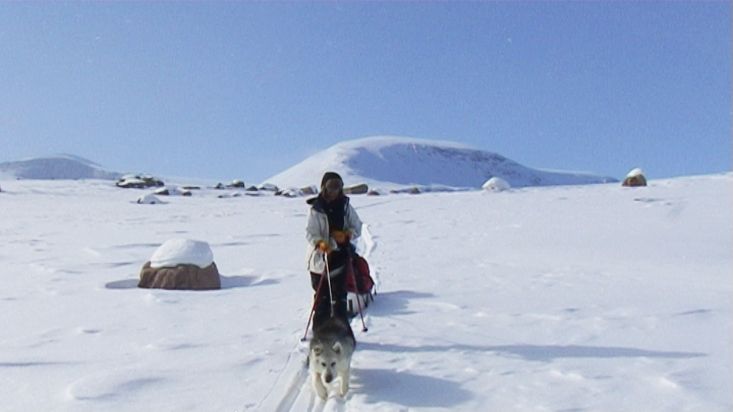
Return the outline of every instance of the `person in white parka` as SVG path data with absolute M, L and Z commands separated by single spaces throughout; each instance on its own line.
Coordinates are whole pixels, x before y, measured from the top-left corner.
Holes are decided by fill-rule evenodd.
M 347 320 L 346 262 L 348 257 L 354 250 L 351 242 L 360 236 L 362 223 L 356 211 L 350 204 L 349 199 L 343 192 L 343 179 L 335 172 L 325 172 L 321 182 L 321 189 L 318 196 L 307 201 L 311 206 L 306 229 L 306 237 L 308 244 L 307 257 L 308 267 L 311 277 L 311 285 L 316 294 L 314 298 L 316 302 L 312 329 L 317 329 L 320 324 L 331 316 L 329 289 L 326 284 L 317 291 L 326 270 L 325 256 L 328 260 L 332 297 L 334 301 L 334 315 Z

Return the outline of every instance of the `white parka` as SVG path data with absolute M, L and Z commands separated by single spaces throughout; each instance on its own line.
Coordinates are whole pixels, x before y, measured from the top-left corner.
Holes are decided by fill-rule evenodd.
M 308 270 L 315 273 L 324 273 L 325 267 L 323 253 L 316 246 L 320 240 L 327 240 L 332 249 L 336 249 L 337 245 L 335 241 L 330 235 L 328 219 L 326 213 L 317 210 L 311 206 L 306 229 L 306 239 L 308 243 L 306 259 Z M 351 241 L 357 239 L 360 235 L 362 227 L 362 222 L 354 209 L 347 200 L 344 221 L 343 231 L 351 231 Z

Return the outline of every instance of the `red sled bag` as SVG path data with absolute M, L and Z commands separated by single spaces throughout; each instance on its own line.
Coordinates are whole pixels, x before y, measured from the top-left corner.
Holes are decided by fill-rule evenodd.
M 370 270 L 366 259 L 358 255 L 354 255 L 352 258 L 353 272 L 354 276 L 347 276 L 346 283 L 346 288 L 348 292 L 360 294 L 371 294 L 372 290 L 374 286 L 374 282 L 370 275 Z
M 369 305 L 374 299 L 373 294 L 374 282 L 371 276 L 367 261 L 363 257 L 353 254 L 351 261 L 351 270 L 348 271 L 346 279 L 347 299 L 347 310 L 350 316 L 354 316 Z

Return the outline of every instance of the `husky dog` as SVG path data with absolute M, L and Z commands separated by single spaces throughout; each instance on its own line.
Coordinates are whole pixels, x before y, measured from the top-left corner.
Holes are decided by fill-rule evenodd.
M 325 400 L 328 395 L 327 388 L 335 378 L 340 378 L 340 395 L 344 397 L 349 388 L 350 370 L 351 359 L 356 343 L 351 327 L 347 321 L 338 317 L 331 317 L 314 330 L 314 336 L 310 343 L 309 367 L 314 389 L 319 396 Z

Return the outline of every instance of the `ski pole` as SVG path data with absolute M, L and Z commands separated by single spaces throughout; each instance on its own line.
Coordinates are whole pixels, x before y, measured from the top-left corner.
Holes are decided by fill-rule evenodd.
M 335 301 L 333 300 L 333 296 L 330 276 L 330 272 L 328 260 L 327 253 L 324 253 L 324 259 L 326 270 L 326 275 L 328 284 L 329 292 L 330 311 L 330 315 L 332 318 L 335 316 L 334 311 Z
M 322 274 L 317 287 L 316 293 L 312 307 L 308 319 L 303 338 L 300 340 L 303 342 L 307 340 L 307 334 L 316 308 L 320 300 L 320 292 L 323 284 L 324 279 Z
M 360 298 L 360 294 L 358 288 L 356 278 L 355 271 L 353 267 L 353 261 L 350 255 L 347 262 L 348 266 L 351 273 L 352 280 L 354 284 L 356 291 L 355 295 L 356 295 L 357 304 L 363 328 L 362 331 L 367 333 L 368 329 L 365 324 L 361 302 Z

